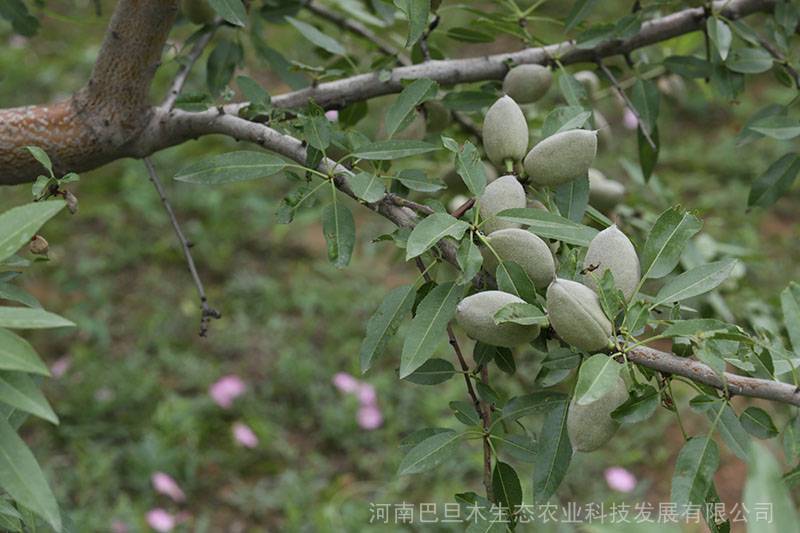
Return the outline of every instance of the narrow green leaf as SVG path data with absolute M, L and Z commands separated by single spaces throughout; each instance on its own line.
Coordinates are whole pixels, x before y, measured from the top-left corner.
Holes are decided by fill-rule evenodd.
M 758 177 L 753 184 L 748 199 L 748 205 L 753 206 L 768 207 L 776 202 L 793 184 L 800 169 L 800 156 L 795 153 L 788 153 L 783 156 L 771 164 L 764 174 Z
M 430 0 L 401 0 L 400 6 L 403 6 L 409 22 L 409 31 L 405 47 L 409 47 L 416 43 L 421 37 L 427 28 L 431 4 Z
M 0 214 L 0 262 L 4 261 L 10 257 L 33 237 L 42 225 L 56 214 L 65 206 L 65 202 L 61 200 L 32 203 L 12 208 Z
M 516 208 L 502 211 L 497 215 L 501 219 L 529 226 L 530 231 L 541 237 L 558 240 L 566 243 L 586 247 L 598 232 L 596 229 L 582 225 L 563 217 L 540 209 L 530 208 Z
M 364 171 L 347 178 L 350 187 L 357 197 L 369 203 L 376 202 L 382 199 L 386 192 L 383 182 L 380 177 L 375 174 Z
M 562 70 L 558 80 L 559 88 L 569 106 L 575 106 L 582 107 L 582 101 L 587 99 L 586 91 L 582 84 L 575 79 L 571 74 L 564 70 Z
M 598 3 L 598 0 L 576 0 L 570 12 L 565 20 L 565 24 L 566 26 L 565 31 L 569 32 L 572 29 L 585 19 L 593 10 Z
M 36 460 L 24 442 L 17 434 L 5 418 L 0 417 L 0 486 L 13 498 L 43 518 L 57 531 L 61 530 L 61 519 L 58 505 Z
M 223 38 L 214 48 L 208 57 L 206 65 L 206 85 L 213 98 L 223 92 L 233 76 L 237 66 L 243 60 L 243 51 L 240 45 Z
M 58 418 L 42 393 L 29 376 L 21 372 L 2 371 L 0 375 L 0 401 L 12 407 L 39 417 L 54 424 L 58 424 Z
M 20 287 L 10 283 L 0 282 L 0 299 L 3 299 L 20 303 L 29 307 L 41 308 L 42 307 L 39 301 L 32 295 Z
M 256 179 L 273 175 L 282 170 L 287 165 L 281 158 L 267 153 L 251 151 L 236 151 L 204 158 L 180 170 L 173 178 L 179 181 L 198 184 L 211 185 Z
M 444 237 L 451 237 L 457 240 L 461 239 L 469 226 L 467 222 L 457 219 L 446 213 L 434 213 L 424 219 L 414 227 L 408 239 L 406 250 L 406 260 L 412 259 L 422 254 L 435 245 Z
M 743 495 L 743 505 L 753 513 L 759 509 L 765 509 L 765 504 L 769 506 L 771 520 L 763 520 L 748 524 L 748 532 L 753 533 L 782 533 L 798 531 L 798 517 L 796 509 L 786 485 L 782 480 L 780 466 L 768 448 L 758 443 L 753 444 L 748 465 L 748 473 Z
M 541 131 L 542 139 L 560 132 L 575 129 L 582 128 L 592 116 L 591 112 L 586 110 L 583 106 L 562 106 L 554 108 L 545 118 Z
M 661 214 L 651 230 L 644 247 L 641 259 L 642 277 L 655 279 L 663 277 L 670 273 L 678 264 L 682 251 L 689 239 L 695 235 L 702 227 L 702 222 L 693 215 L 676 206 L 665 211 Z
M 387 294 L 379 307 L 367 322 L 365 338 L 362 342 L 360 350 L 360 364 L 362 373 L 366 372 L 372 365 L 376 358 L 380 356 L 388 341 L 396 332 L 400 322 L 410 311 L 414 301 L 415 293 L 414 284 L 397 287 Z
M 563 393 L 552 391 L 541 391 L 520 396 L 515 397 L 508 401 L 502 410 L 500 416 L 495 418 L 492 425 L 495 426 L 503 421 L 511 422 L 525 416 L 536 414 L 540 414 L 551 410 L 559 404 L 566 404 L 568 400 L 567 396 Z
M 452 450 L 462 435 L 453 430 L 449 430 L 434 434 L 420 442 L 411 449 L 402 460 L 399 467 L 398 475 L 406 475 L 419 473 L 429 471 L 439 465 L 443 460 L 452 455 Z
M 434 192 L 442 189 L 447 186 L 440 181 L 427 175 L 424 171 L 417 169 L 404 169 L 398 173 L 397 178 L 404 186 L 412 190 L 420 192 Z
M 589 201 L 589 183 L 588 176 L 572 180 L 556 188 L 555 193 L 555 202 L 561 214 L 572 221 L 578 223 L 582 220 Z
M 242 0 L 209 0 L 209 3 L 214 10 L 221 18 L 235 26 L 244 27 L 247 19 L 247 15 Z
M 456 307 L 465 292 L 465 287 L 452 282 L 448 282 L 438 286 L 428 293 L 419 305 L 415 316 L 406 335 L 401 357 L 400 374 L 401 379 L 405 378 L 417 369 L 430 358 L 444 339 L 447 325 L 454 315 Z
M 429 99 L 434 97 L 438 87 L 437 83 L 429 79 L 423 78 L 416 80 L 404 88 L 393 103 L 387 110 L 384 125 L 384 129 L 388 138 L 391 138 L 398 130 L 408 115 L 415 111 L 416 107 Z
M 455 370 L 453 364 L 446 360 L 438 358 L 432 358 L 427 361 L 415 371 L 404 379 L 407 381 L 421 385 L 436 385 L 444 382 L 448 380 L 455 374 Z
M 458 265 L 461 270 L 458 280 L 460 284 L 470 283 L 480 270 L 483 263 L 483 257 L 478 246 L 471 237 L 462 239 L 457 252 L 457 259 Z
M 657 119 L 659 114 L 660 100 L 660 93 L 654 81 L 638 79 L 631 90 L 631 101 L 641 119 L 638 124 L 645 129 L 648 133 L 653 134 L 656 132 Z
M 0 307 L 0 328 L 21 329 L 37 329 L 67 327 L 74 327 L 74 323 L 58 315 L 37 308 L 15 307 Z
M 27 146 L 25 147 L 36 160 L 46 169 L 47 169 L 50 175 L 53 176 L 52 162 L 46 152 L 42 149 L 36 146 Z
M 322 213 L 322 219 L 323 233 L 327 244 L 328 258 L 336 267 L 341 268 L 349 264 L 355 244 L 355 223 L 350 209 L 340 203 L 335 203 L 326 206 Z
M 670 280 L 658 293 L 651 305 L 651 309 L 666 303 L 676 302 L 702 294 L 716 288 L 729 277 L 737 263 L 736 259 L 727 259 L 706 264 L 683 273 Z
M 793 281 L 781 294 L 781 306 L 784 318 L 784 324 L 788 332 L 792 347 L 795 353 L 800 355 L 800 285 Z
M 352 155 L 357 158 L 367 160 L 390 160 L 422 154 L 437 150 L 437 146 L 423 141 L 409 140 L 389 140 L 385 141 L 378 141 L 360 146 Z
M 517 511 L 522 502 L 522 490 L 519 478 L 514 469 L 508 464 L 501 461 L 496 461 L 492 477 L 492 486 L 493 492 L 499 503 L 508 509 L 512 513 Z
M 533 482 L 533 501 L 538 504 L 543 504 L 555 493 L 565 476 L 572 456 L 572 449 L 567 432 L 567 424 L 568 402 L 564 401 L 553 406 L 545 416 L 540 436 L 534 469 Z
M 26 372 L 49 376 L 50 372 L 29 343 L 24 339 L 6 329 L 0 328 L 0 369 Z
M 769 439 L 777 436 L 778 431 L 769 414 L 764 410 L 758 407 L 750 406 L 743 411 L 740 416 L 741 423 L 745 430 L 752 435 L 760 439 Z
M 743 460 L 747 460 L 750 449 L 752 445 L 752 441 L 734 411 L 728 403 L 724 401 L 715 401 L 716 405 L 706 411 L 706 415 L 712 423 L 719 416 L 717 425 L 717 429 L 728 447 L 736 456 Z M 720 408 L 723 410 L 721 414 L 719 412 Z
M 656 410 L 660 402 L 660 397 L 657 390 L 653 387 L 649 385 L 639 385 L 633 387 L 628 400 L 617 408 L 611 413 L 611 417 L 618 422 L 626 424 L 631 424 L 641 422 L 649 418 Z
M 307 143 L 318 150 L 323 151 L 327 149 L 331 143 L 332 131 L 330 121 L 322 114 L 303 118 L 303 130 Z
M 456 153 L 456 171 L 463 181 L 473 196 L 479 197 L 483 194 L 487 180 L 485 172 L 485 168 L 477 148 L 471 143 L 468 140 L 461 149 Z
M 512 303 L 506 305 L 500 309 L 494 314 L 493 319 L 496 324 L 509 323 L 513 323 L 523 325 L 537 325 L 544 326 L 548 324 L 548 319 L 546 313 L 536 305 L 527 303 Z
M 287 16 L 285 18 L 293 27 L 299 31 L 301 35 L 317 47 L 321 48 L 334 55 L 346 55 L 346 49 L 335 39 L 322 32 L 312 25 L 294 18 Z
M 765 136 L 780 140 L 790 140 L 800 135 L 800 120 L 783 115 L 770 116 L 760 119 L 749 126 L 750 129 Z
M 714 45 L 722 60 L 725 61 L 729 53 L 732 41 L 732 34 L 731 30 L 725 22 L 718 18 L 714 17 L 709 17 L 706 24 L 708 35 Z
M 713 481 L 713 477 L 719 465 L 719 452 L 716 442 L 707 436 L 690 438 L 684 445 L 678 455 L 672 480 L 671 497 L 671 502 L 675 503 L 681 512 L 685 511 L 686 507 L 690 505 L 702 505 Z
M 772 67 L 773 59 L 771 55 L 765 50 L 758 48 L 740 48 L 731 51 L 725 63 L 728 69 L 735 72 L 745 74 L 756 74 L 767 71 Z
M 655 146 L 655 148 L 649 143 L 642 131 L 642 125 L 637 130 L 638 153 L 643 177 L 648 181 L 652 174 L 658 160 L 660 148 L 659 133 L 656 125 L 650 135 L 651 139 Z
M 619 377 L 620 365 L 614 361 L 611 357 L 603 354 L 595 354 L 581 364 L 575 390 L 575 396 L 577 404 L 582 405 L 588 405 L 600 399 L 610 390 L 616 385 Z

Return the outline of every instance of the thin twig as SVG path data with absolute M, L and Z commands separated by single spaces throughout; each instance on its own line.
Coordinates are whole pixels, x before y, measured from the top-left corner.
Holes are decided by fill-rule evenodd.
M 467 391 L 472 401 L 474 409 L 481 420 L 484 432 L 483 439 L 484 464 L 483 483 L 486 491 L 487 499 L 494 502 L 491 480 L 491 450 L 489 429 L 491 426 L 491 416 L 488 407 L 479 398 L 476 393 L 469 376 L 470 369 L 465 359 L 451 326 L 448 323 L 447 330 L 449 342 L 455 353 L 462 371 L 466 386 Z M 422 272 L 423 276 L 426 281 L 432 281 L 422 260 L 418 256 L 415 260 L 417 268 Z
M 471 198 L 467 200 L 453 211 L 452 216 L 455 218 L 460 218 L 475 204 L 476 200 L 475 198 Z
M 174 79 L 164 100 L 160 106 L 167 110 L 171 110 L 180 94 L 181 93 L 192 68 L 203 52 L 213 37 L 216 31 L 224 22 L 222 19 L 216 19 L 211 25 L 206 32 L 197 39 L 181 65 Z
M 757 37 L 760 44 L 771 56 L 783 66 L 793 79 L 796 87 L 800 91 L 800 74 L 795 68 L 791 66 L 788 59 L 770 42 L 762 36 L 757 34 Z
M 182 230 L 171 206 L 167 198 L 163 187 L 152 162 L 150 158 L 144 158 L 143 160 L 148 172 L 150 180 L 156 189 L 181 245 L 185 259 L 197 289 L 201 304 L 201 321 L 199 335 L 204 338 L 207 334 L 210 319 L 217 319 L 221 318 L 221 313 L 217 310 L 211 307 L 208 303 L 203 284 L 197 271 L 190 249 L 193 245 L 185 236 Z
M 432 32 L 438 27 L 440 20 L 440 16 L 437 14 L 431 22 L 428 27 L 423 33 L 419 40 L 420 49 L 422 53 L 424 62 L 431 61 L 431 56 L 429 47 L 428 43 L 428 39 Z
M 623 100 L 626 106 L 633 114 L 636 118 L 640 129 L 651 148 L 655 150 L 657 149 L 656 145 L 647 129 L 646 125 L 643 124 L 641 116 L 626 94 L 613 74 L 598 56 L 596 62 L 604 74 L 609 80 L 620 96 Z

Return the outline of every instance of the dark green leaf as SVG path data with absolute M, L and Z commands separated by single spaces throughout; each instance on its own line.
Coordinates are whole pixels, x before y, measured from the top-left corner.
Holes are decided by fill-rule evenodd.
M 702 294 L 716 288 L 729 277 L 737 263 L 736 259 L 727 259 L 705 264 L 683 273 L 672 279 L 659 291 L 651 305 L 652 308 L 668 303 L 676 302 Z
M 548 324 L 547 314 L 536 305 L 527 303 L 510 303 L 501 308 L 494 314 L 493 319 L 496 324 L 509 323 L 513 323 L 523 325 L 537 325 L 544 326 Z
M 659 133 L 656 125 L 650 135 L 650 137 L 655 147 L 651 145 L 644 134 L 641 124 L 637 131 L 638 152 L 642 174 L 645 180 L 649 179 L 657 163 L 660 149 Z
M 695 235 L 702 227 L 702 222 L 693 215 L 676 206 L 665 211 L 661 214 L 651 230 L 644 247 L 641 258 L 642 278 L 650 278 L 655 279 L 663 277 L 670 273 L 678 264 L 682 251 L 689 239 Z
M 565 24 L 566 26 L 565 31 L 569 31 L 585 19 L 593 10 L 598 3 L 598 0 L 576 0 L 570 12 L 565 20 Z
M 576 80 L 574 76 L 563 70 L 558 78 L 559 88 L 569 106 L 582 106 L 582 101 L 587 99 L 586 91 L 582 84 Z
M 427 175 L 424 171 L 417 169 L 404 169 L 398 173 L 397 178 L 403 185 L 409 189 L 420 192 L 434 192 L 445 188 L 445 184 Z
M 0 369 L 5 370 L 13 370 L 44 375 L 46 376 L 50 375 L 48 368 L 41 360 L 29 343 L 24 339 L 5 329 L 0 328 Z
M 447 325 L 454 315 L 456 307 L 465 292 L 465 287 L 449 282 L 438 286 L 429 293 L 420 304 L 416 314 L 406 335 L 401 357 L 400 374 L 401 379 L 405 378 L 417 369 L 430 358 L 444 339 Z
M 555 201 L 561 214 L 574 222 L 579 223 L 582 219 L 588 205 L 589 199 L 589 183 L 588 176 L 572 180 L 556 188 L 555 193 Z
M 800 169 L 800 156 L 795 153 L 788 153 L 772 163 L 765 173 L 758 177 L 752 186 L 748 199 L 748 205 L 753 206 L 768 207 L 776 202 L 792 185 Z
M 247 19 L 247 15 L 242 0 L 208 0 L 210 5 L 221 18 L 235 26 L 244 26 Z
M 410 47 L 418 41 L 427 28 L 430 11 L 430 0 L 400 0 L 400 6 L 406 14 L 409 22 L 409 31 L 405 47 Z
M 483 194 L 487 181 L 485 172 L 485 168 L 477 148 L 467 140 L 462 149 L 457 152 L 456 157 L 456 171 L 462 179 L 470 192 L 477 197 Z
M 222 92 L 230 81 L 238 64 L 243 58 L 243 51 L 239 45 L 228 40 L 221 40 L 215 47 L 207 59 L 206 72 L 206 79 L 207 87 L 212 96 L 217 96 Z
M 565 476 L 572 456 L 572 449 L 567 432 L 567 424 L 568 402 L 564 402 L 554 405 L 547 413 L 542 428 L 534 467 L 533 484 L 533 501 L 538 504 L 543 504 L 555 493 Z
M 773 59 L 771 55 L 765 50 L 758 48 L 741 48 L 732 50 L 725 63 L 728 69 L 735 72 L 745 74 L 755 74 L 767 71 L 772 67 Z
M 14 31 L 19 34 L 26 37 L 31 37 L 35 35 L 39 27 L 39 20 L 29 12 L 25 3 L 21 0 L 2 0 L 0 3 L 0 17 L 10 22 Z
M 604 354 L 595 354 L 581 364 L 575 389 L 575 401 L 580 405 L 588 405 L 604 397 L 611 389 L 615 387 L 619 378 L 620 366 L 614 359 Z
M 653 81 L 638 79 L 634 85 L 631 92 L 631 102 L 640 116 L 639 126 L 649 133 L 654 137 L 654 142 L 657 135 L 657 119 L 659 114 L 660 100 L 660 94 L 656 85 Z M 648 176 L 647 171 L 644 176 Z
M 427 361 L 411 374 L 404 379 L 418 385 L 436 385 L 444 382 L 450 379 L 454 375 L 455 371 L 453 364 L 446 360 L 437 358 L 432 358 Z
M 424 219 L 414 227 L 408 239 L 406 250 L 406 260 L 412 259 L 422 254 L 435 245 L 444 237 L 451 237 L 457 240 L 461 239 L 470 225 L 464 221 L 455 218 L 448 214 L 442 213 L 434 213 Z
M 499 503 L 512 512 L 517 511 L 522 502 L 522 490 L 520 481 L 514 469 L 505 462 L 496 461 L 492 477 L 492 486 L 493 492 Z
M 321 48 L 334 55 L 346 55 L 346 49 L 335 39 L 322 32 L 312 25 L 289 16 L 284 18 L 294 27 L 299 31 L 301 35 L 317 47 Z
M 529 208 L 506 209 L 497 215 L 501 219 L 529 226 L 530 230 L 540 237 L 553 239 L 580 246 L 587 246 L 598 232 L 593 228 L 576 223 L 568 219 L 541 209 Z
M 750 129 L 755 132 L 779 140 L 789 140 L 800 135 L 800 121 L 794 118 L 783 115 L 776 115 L 762 118 L 749 125 Z
M 769 414 L 764 410 L 758 407 L 750 406 L 743 411 L 740 416 L 741 423 L 745 430 L 752 435 L 760 439 L 769 439 L 777 436 L 778 432 Z
M 58 424 L 58 418 L 42 393 L 29 376 L 22 372 L 2 371 L 0 375 L 0 402 L 22 411 L 35 415 L 54 424 Z
M 523 268 L 518 264 L 512 261 L 503 261 L 498 264 L 496 271 L 496 279 L 499 290 L 515 295 L 529 303 L 536 301 L 536 296 L 535 285 Z
M 592 116 L 592 113 L 580 105 L 578 106 L 565 106 L 557 107 L 550 112 L 546 117 L 543 124 L 541 134 L 543 139 L 560 132 L 575 129 L 582 128 Z
M 483 263 L 483 257 L 477 245 L 470 237 L 462 239 L 457 252 L 457 259 L 458 265 L 461 270 L 458 280 L 460 284 L 470 283 L 480 270 Z
M 409 114 L 415 111 L 416 107 L 431 98 L 435 96 L 437 89 L 437 83 L 429 79 L 418 79 L 406 86 L 389 108 L 386 113 L 384 124 L 384 129 L 387 137 L 391 138 L 401 125 Z
M 721 59 L 725 61 L 728 55 L 732 41 L 732 34 L 731 30 L 723 20 L 715 17 L 709 17 L 706 22 L 707 32 L 710 39 L 714 45 Z
M 784 323 L 790 338 L 791 344 L 796 354 L 800 354 L 800 286 L 793 281 L 781 294 L 781 306 L 784 318 Z
M 323 233 L 327 244 L 328 258 L 336 267 L 341 268 L 348 265 L 355 245 L 355 223 L 350 209 L 339 203 L 327 205 L 322 213 L 322 223 Z
M 364 171 L 348 177 L 347 180 L 354 194 L 359 198 L 369 203 L 376 202 L 384 197 L 386 192 L 383 182 L 379 176 L 369 172 Z
M 0 307 L 0 328 L 19 329 L 36 329 L 66 327 L 74 327 L 74 323 L 58 315 L 37 308 L 15 307 Z
M 65 206 L 65 202 L 61 200 L 32 203 L 12 208 L 0 214 L 0 262 L 4 261 L 10 257 L 33 237 L 42 225 L 56 214 Z
M 633 387 L 628 400 L 617 408 L 611 413 L 611 417 L 618 422 L 626 424 L 631 424 L 641 422 L 649 418 L 655 411 L 659 404 L 660 398 L 657 390 L 653 386 L 641 384 Z
M 716 405 L 706 411 L 706 415 L 712 423 L 719 417 L 717 424 L 717 428 L 724 441 L 730 450 L 739 458 L 746 461 L 752 444 L 751 440 L 732 408 L 726 401 L 715 401 Z M 721 414 L 719 412 L 720 408 L 723 410 Z
M 396 332 L 400 322 L 409 312 L 414 301 L 415 294 L 414 285 L 406 285 L 395 288 L 387 294 L 379 307 L 366 324 L 366 334 L 360 349 L 360 362 L 362 374 L 369 369 L 376 358 L 380 356 L 388 341 Z
M 702 505 L 713 481 L 713 477 L 719 465 L 719 452 L 716 442 L 707 436 L 693 437 L 686 442 L 678 455 L 672 480 L 671 501 L 677 505 L 679 510 L 683 511 L 688 505 Z

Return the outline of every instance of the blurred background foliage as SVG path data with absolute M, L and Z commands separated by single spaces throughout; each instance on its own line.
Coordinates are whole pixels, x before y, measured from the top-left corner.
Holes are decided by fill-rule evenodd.
M 356 400 L 337 391 L 331 380 L 338 371 L 358 375 L 358 351 L 365 323 L 388 289 L 416 279 L 415 271 L 390 246 L 372 240 L 392 229 L 386 221 L 356 206 L 358 243 L 351 265 L 340 272 L 327 262 L 317 206 L 304 207 L 290 226 L 276 224 L 275 212 L 293 184 L 283 176 L 216 188 L 195 187 L 166 179 L 195 158 L 232 149 L 236 144 L 219 138 L 206 138 L 158 153 L 154 158 L 189 238 L 212 304 L 223 312 L 223 319 L 212 323 L 208 339 L 198 338 L 199 311 L 195 292 L 167 218 L 140 162 L 120 161 L 83 175 L 75 191 L 81 202 L 76 216 L 62 215 L 45 227 L 53 261 L 35 266 L 23 283 L 46 307 L 78 323 L 78 330 L 35 333 L 28 336 L 49 363 L 59 362 L 66 372 L 45 382 L 45 392 L 62 421 L 58 428 L 32 419 L 23 431 L 79 531 L 107 531 L 124 523 L 132 531 L 146 531 L 145 513 L 156 506 L 187 513 L 178 531 L 368 531 L 369 502 L 452 502 L 455 491 L 481 490 L 479 443 L 466 444 L 441 468 L 418 476 L 396 478 L 401 439 L 415 428 L 430 426 L 457 427 L 447 402 L 467 399 L 460 378 L 434 389 L 397 381 L 398 338 L 364 379 L 376 387 L 384 424 L 373 432 L 358 427 Z M 786 149 L 776 140 L 763 140 L 737 148 L 734 138 L 750 115 L 768 102 L 787 101 L 794 95 L 767 75 L 749 78 L 746 90 L 735 103 L 713 96 L 702 80 L 681 84 L 663 77 L 660 125 L 662 148 L 655 178 L 645 185 L 636 176 L 636 133 L 623 127 L 622 109 L 605 84 L 596 104 L 610 122 L 610 140 L 602 141 L 596 166 L 629 188 L 621 219 L 652 221 L 661 210 L 676 202 L 697 210 L 706 225 L 694 243 L 697 254 L 733 253 L 745 259 L 746 268 L 720 290 L 715 309 L 703 308 L 702 313 L 727 313 L 746 327 L 776 327 L 778 293 L 792 280 L 800 279 L 797 191 L 790 192 L 768 211 L 745 209 L 749 184 Z M 113 2 L 101 1 L 102 16 L 97 18 L 93 1 L 50 1 L 35 10 L 43 24 L 34 39 L 19 37 L 0 20 L 0 103 L 3 107 L 50 101 L 66 96 L 86 82 L 102 38 Z M 672 467 L 682 439 L 671 413 L 661 409 L 649 422 L 622 429 L 603 451 L 578 456 L 558 497 L 563 501 L 667 501 Z M 446 29 L 465 15 L 454 9 L 444 13 L 444 29 L 433 34 L 431 43 L 449 57 L 518 49 L 521 44 L 505 36 L 490 44 L 469 45 L 447 38 Z M 311 46 L 288 25 L 267 24 L 261 34 L 268 44 L 292 59 L 319 65 Z M 745 466 L 725 449 L 717 483 L 724 502 L 740 502 Z M 226 411 L 209 398 L 209 385 L 228 373 L 242 376 L 249 390 Z M 517 352 L 518 375 L 492 383 L 505 394 L 531 390 L 538 367 L 533 353 Z M 637 62 L 698 49 L 703 37 L 696 33 L 633 54 Z M 248 53 L 242 72 L 261 82 L 273 95 L 289 90 L 256 54 Z M 628 495 L 609 490 L 602 473 L 609 466 L 624 466 L 638 477 L 637 489 Z M 149 479 L 154 470 L 171 474 L 188 495 L 179 505 L 154 492 Z M 393 97 L 370 101 L 368 116 L 358 127 L 371 135 L 379 131 L 382 112 Z M 236 445 L 230 430 L 236 420 L 249 424 L 261 442 L 252 450 Z M 30 200 L 29 185 L 2 189 L 0 211 Z M 323 24 L 346 44 L 367 70 L 363 42 Z M 527 110 L 534 126 L 559 98 L 555 92 Z M 154 86 L 154 98 L 160 96 L 178 65 L 167 59 Z M 545 22 L 529 28 L 547 42 L 559 40 L 563 29 Z M 445 176 L 451 164 L 443 159 L 424 162 L 431 174 Z M 604 2 L 603 18 L 628 9 L 627 2 Z M 204 62 L 200 61 L 188 87 L 203 90 Z M 177 43 L 195 29 L 182 20 L 172 34 Z M 687 426 L 699 430 L 707 424 L 701 415 L 688 414 Z M 546 16 L 564 17 L 559 2 L 543 6 Z M 530 469 L 522 470 L 523 488 L 530 491 Z M 692 392 L 676 384 L 684 406 Z

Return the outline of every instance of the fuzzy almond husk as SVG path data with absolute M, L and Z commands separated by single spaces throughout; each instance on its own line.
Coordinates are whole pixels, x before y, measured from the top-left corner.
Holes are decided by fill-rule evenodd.
M 614 410 L 628 400 L 627 388 L 623 379 L 618 377 L 614 387 L 609 390 L 604 396 L 587 405 L 580 405 L 573 399 L 569 407 L 567 417 L 567 426 L 570 442 L 574 450 L 584 452 L 590 452 L 598 449 L 611 439 L 619 427 L 619 423 L 612 419 L 610 415 Z
M 585 275 L 585 285 L 598 292 L 596 281 L 601 278 L 606 270 L 610 270 L 613 274 L 616 287 L 623 291 L 626 299 L 630 299 L 641 278 L 639 258 L 632 243 L 625 234 L 618 229 L 615 224 L 595 235 L 590 243 L 582 266 L 587 270 L 592 269 Z
M 512 68 L 506 75 L 503 81 L 503 91 L 512 98 L 519 104 L 525 104 L 532 103 L 542 98 L 547 92 L 552 84 L 552 73 L 548 68 L 541 65 L 533 64 L 524 64 Z
M 504 162 L 508 159 L 519 162 L 525 155 L 529 141 L 529 132 L 526 119 L 518 104 L 510 96 L 503 96 L 494 103 L 488 110 L 485 116 L 482 130 L 483 140 L 483 146 L 487 156 L 498 168 L 504 168 Z
M 612 334 L 612 325 L 601 308 L 597 294 L 591 289 L 580 283 L 560 278 L 556 278 L 548 287 L 546 295 L 548 316 L 551 325 L 563 341 L 581 350 L 589 352 L 606 348 L 610 345 L 610 338 Z
M 555 262 L 551 251 L 546 242 L 536 235 L 527 230 L 515 228 L 509 228 L 492 232 L 487 238 L 488 244 L 503 261 L 512 261 L 520 265 L 531 279 L 536 287 L 541 288 L 547 287 L 555 277 Z M 498 262 L 493 252 L 487 248 L 484 252 L 484 263 L 492 272 L 497 268 Z
M 521 298 L 506 292 L 492 290 L 477 293 L 463 299 L 458 305 L 456 311 L 456 319 L 458 323 L 470 337 L 481 342 L 492 345 L 512 348 L 529 342 L 538 337 L 540 330 L 539 325 L 522 325 L 511 323 L 494 324 L 494 314 L 509 303 L 525 303 Z
M 516 228 L 520 225 L 515 223 L 496 219 L 497 214 L 507 209 L 526 207 L 526 197 L 524 188 L 514 175 L 505 175 L 488 184 L 479 200 L 480 218 L 485 221 L 481 226 L 484 233 L 488 234 L 501 229 Z
M 597 149 L 597 132 L 586 130 L 577 129 L 557 133 L 541 141 L 530 150 L 524 160 L 524 167 L 533 184 L 537 186 L 557 186 L 587 175 L 588 170 L 594 159 Z

